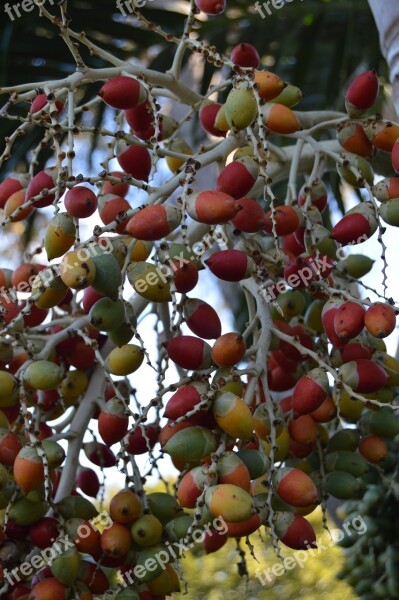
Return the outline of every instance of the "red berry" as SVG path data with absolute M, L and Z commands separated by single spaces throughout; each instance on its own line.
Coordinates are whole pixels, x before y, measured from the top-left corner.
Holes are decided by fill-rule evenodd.
M 258 53 L 256 49 L 253 45 L 246 43 L 243 43 L 236 45 L 231 54 L 231 59 L 234 64 L 243 67 L 248 67 L 257 68 L 260 63 L 260 58 Z

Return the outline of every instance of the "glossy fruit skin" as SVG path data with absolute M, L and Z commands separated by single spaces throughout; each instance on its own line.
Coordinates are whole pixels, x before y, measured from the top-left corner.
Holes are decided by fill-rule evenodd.
M 229 522 L 238 523 L 247 520 L 252 516 L 254 509 L 253 500 L 249 493 L 235 485 L 229 484 L 220 484 L 215 486 L 211 486 L 207 491 L 205 495 L 205 501 L 208 508 L 213 516 L 222 518 Z
M 6 202 L 11 195 L 26 188 L 29 182 L 28 176 L 24 174 L 17 173 L 9 176 L 0 183 L 0 208 L 4 209 Z
M 99 94 L 105 103 L 116 109 L 129 109 L 145 101 L 146 97 L 146 93 L 139 81 L 131 77 L 122 76 L 118 76 L 106 82 L 99 91 Z
M 359 444 L 359 452 L 365 459 L 373 464 L 379 464 L 385 461 L 388 455 L 388 448 L 386 443 L 381 437 L 373 435 L 369 435 L 362 438 Z
M 387 382 L 388 376 L 385 370 L 378 364 L 372 360 L 362 359 L 359 359 L 346 363 L 339 368 L 338 372 L 344 382 L 351 386 L 355 392 L 368 393 L 376 391 L 382 388 Z
M 371 156 L 373 151 L 373 147 L 364 130 L 361 124 L 350 121 L 343 123 L 337 127 L 338 133 L 337 137 L 340 144 L 347 152 L 353 153 L 367 158 Z
M 188 298 L 184 304 L 184 314 L 187 325 L 194 334 L 204 339 L 216 339 L 221 335 L 222 327 L 220 319 L 215 309 L 203 300 L 192 298 Z
M 371 335 L 381 339 L 390 335 L 394 330 L 396 326 L 396 316 L 395 311 L 392 307 L 382 303 L 376 303 L 368 308 L 364 317 L 364 323 L 367 330 Z
M 94 214 L 97 209 L 97 197 L 93 191 L 84 186 L 75 186 L 68 191 L 64 200 L 66 211 L 72 216 L 76 218 L 87 218 Z
M 212 363 L 210 346 L 202 340 L 193 336 L 178 336 L 162 344 L 167 352 L 170 359 L 182 368 L 192 370 L 197 370 L 209 368 Z
M 238 250 L 223 250 L 213 254 L 205 263 L 213 274 L 224 281 L 237 282 L 250 277 L 255 269 L 255 264 L 252 258 L 243 252 Z
M 231 195 L 222 191 L 216 191 L 208 190 L 195 193 L 189 196 L 186 203 L 188 215 L 198 222 L 213 225 L 226 223 L 232 219 L 240 210 L 240 205 Z
M 270 103 L 263 106 L 262 117 L 264 125 L 273 133 L 282 135 L 287 134 L 291 134 L 301 130 L 302 128 L 300 121 L 294 112 L 289 108 L 281 104 L 274 103 Z
M 258 109 L 256 100 L 252 89 L 250 85 L 243 82 L 234 89 L 230 91 L 225 103 L 224 108 L 225 113 L 229 127 L 238 130 L 242 130 L 252 124 L 257 115 Z
M 83 493 L 94 498 L 96 497 L 100 489 L 100 483 L 97 475 L 95 471 L 87 467 L 80 467 L 78 471 L 77 476 L 75 482 L 75 486 L 81 489 Z
M 367 202 L 358 205 L 346 213 L 342 219 L 335 225 L 331 232 L 331 238 L 343 245 L 362 243 L 371 237 L 375 232 L 377 228 L 378 222 L 375 216 L 375 212 L 374 207 Z
M 13 472 L 15 480 L 23 492 L 25 494 L 26 494 L 38 487 L 44 482 L 44 469 L 43 462 L 36 450 L 34 448 L 26 446 L 18 453 L 13 466 Z
M 154 515 L 148 514 L 140 517 L 135 521 L 131 527 L 131 534 L 134 542 L 135 542 L 141 546 L 151 546 L 158 543 L 161 539 L 163 529 L 162 524 Z
M 217 338 L 212 348 L 212 359 L 219 367 L 232 367 L 242 360 L 245 354 L 246 349 L 246 345 L 245 341 L 240 334 L 234 333 L 227 333 Z
M 277 206 L 274 212 L 275 231 L 278 236 L 285 236 L 295 232 L 300 224 L 299 216 L 295 209 L 291 206 Z M 273 232 L 273 226 L 272 211 L 268 211 L 265 215 L 265 221 L 264 228 L 267 233 L 271 235 Z
M 277 75 L 269 71 L 261 70 L 256 70 L 255 73 L 254 82 L 258 87 L 258 91 L 259 97 L 267 102 L 275 99 L 282 93 L 286 86 L 286 83 Z
M 127 223 L 129 219 L 124 214 L 131 209 L 129 202 L 124 198 L 111 193 L 98 198 L 99 215 L 104 225 L 108 225 L 116 220 L 115 231 L 121 234 L 125 233 Z
M 222 170 L 217 179 L 216 186 L 217 191 L 226 193 L 227 194 L 238 200 L 248 194 L 256 182 L 259 172 L 259 168 L 256 162 L 249 156 L 243 156 L 243 157 L 233 161 L 230 163 Z
M 226 0 L 195 0 L 195 3 L 198 9 L 209 15 L 216 15 L 220 14 L 225 10 L 226 4 Z
M 334 316 L 334 328 L 339 338 L 343 341 L 347 341 L 357 336 L 363 330 L 364 326 L 365 309 L 363 305 L 357 302 L 345 302 L 339 307 Z
M 201 125 L 206 132 L 216 137 L 226 137 L 226 131 L 219 130 L 215 125 L 216 117 L 222 105 L 218 103 L 214 103 L 212 104 L 208 104 L 200 109 L 199 116 L 200 121 Z
M 237 228 L 246 233 L 255 233 L 263 229 L 264 221 L 264 212 L 261 206 L 254 200 L 250 198 L 240 198 L 237 203 L 241 208 L 234 218 L 232 220 L 233 225 Z
M 60 276 L 64 284 L 71 288 L 80 290 L 85 288 L 92 284 L 95 278 L 95 274 L 96 268 L 93 260 L 87 252 L 81 253 L 81 251 L 72 251 L 63 256 L 60 265 Z
M 281 542 L 290 548 L 297 550 L 306 550 L 313 547 L 316 547 L 316 535 L 310 523 L 300 515 L 291 513 L 277 513 L 277 518 L 275 526 L 277 534 Z
M 234 438 L 239 438 L 244 440 L 248 440 L 252 438 L 254 430 L 254 422 L 251 411 L 243 399 L 230 392 L 223 392 L 214 399 L 212 406 L 212 412 L 216 422 L 223 431 Z
M 346 109 L 350 117 L 359 117 L 366 110 L 370 109 L 376 101 L 379 91 L 379 81 L 374 69 L 361 74 L 355 78 L 347 90 L 345 100 Z
M 34 99 L 31 104 L 29 112 L 32 114 L 36 114 L 44 108 L 48 102 L 46 94 L 38 94 Z M 64 105 L 60 101 L 56 101 L 55 104 L 58 113 L 62 112 Z M 50 107 L 46 110 L 50 111 Z
M 328 379 L 325 372 L 319 368 L 315 368 L 309 372 L 306 376 L 301 377 L 295 386 L 292 398 L 292 405 L 295 413 L 299 415 L 308 414 L 315 410 L 321 405 L 324 400 L 328 390 Z
M 158 441 L 158 437 L 160 430 L 159 426 L 149 424 L 137 427 L 134 431 L 129 434 L 126 450 L 129 454 L 136 455 L 144 454 L 152 450 L 155 445 Z
M 104 408 L 100 413 L 98 419 L 98 426 L 100 435 L 104 442 L 109 446 L 121 441 L 128 431 L 129 418 L 126 414 L 126 410 L 121 400 L 114 398 L 107 402 Z
M 113 194 L 124 198 L 128 193 L 130 189 L 130 185 L 121 181 L 120 183 L 113 183 L 107 180 L 106 182 L 105 180 L 101 189 L 101 195 Z M 109 175 L 115 178 L 122 179 L 126 176 L 124 172 L 118 171 L 114 171 L 109 173 Z
M 126 227 L 127 232 L 133 237 L 140 240 L 151 241 L 159 240 L 169 235 L 173 230 L 177 228 L 181 220 L 181 212 L 178 208 L 162 205 L 152 205 L 145 208 L 138 212 L 131 218 Z
M 150 153 L 146 148 L 132 145 L 127 147 L 117 156 L 117 160 L 124 171 L 136 179 L 148 182 L 152 166 L 151 157 Z
M 290 467 L 282 467 L 273 478 L 273 483 L 278 494 L 282 500 L 295 507 L 306 507 L 318 503 L 318 494 L 317 489 L 311 478 L 301 470 Z
M 108 528 L 103 531 L 101 535 L 101 549 L 109 556 L 117 558 L 126 555 L 132 543 L 132 538 L 129 529 L 123 525 L 118 523 L 114 523 Z
M 5 203 L 4 210 L 4 215 L 12 222 L 18 222 L 23 220 L 29 217 L 34 211 L 35 207 L 31 205 L 28 207 L 22 208 L 26 201 L 26 194 L 25 190 L 20 190 L 10 195 L 10 196 Z
M 48 168 L 41 171 L 34 176 L 30 182 L 26 191 L 25 201 L 27 201 L 40 194 L 45 189 L 49 190 L 55 187 L 56 183 L 56 171 L 55 166 L 51 168 Z M 40 208 L 50 206 L 55 199 L 55 194 L 48 194 L 43 196 L 43 198 L 37 200 L 33 203 L 33 207 Z
M 255 69 L 259 67 L 260 62 L 260 58 L 258 53 L 255 47 L 248 43 L 241 43 L 234 47 L 230 56 L 230 58 L 235 65 L 246 68 L 251 67 Z

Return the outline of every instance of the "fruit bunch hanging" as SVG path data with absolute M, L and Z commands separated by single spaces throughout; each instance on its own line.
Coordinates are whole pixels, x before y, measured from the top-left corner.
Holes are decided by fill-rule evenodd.
M 41 215 L 48 220 L 37 250 L 13 269 L 0 268 L 0 508 L 4 513 L 0 534 L 0 594 L 5 599 L 53 600 L 101 598 L 107 592 L 121 600 L 159 600 L 185 587 L 174 543 L 200 544 L 208 554 L 238 539 L 240 573 L 246 574 L 243 540 L 262 529 L 279 556 L 284 547 L 306 550 L 318 544 L 307 516 L 321 505 L 325 524 L 328 498 L 353 501 L 375 516 L 397 460 L 399 362 L 389 354 L 384 340 L 394 332 L 398 307 L 389 294 L 384 234 L 388 226 L 399 227 L 399 126 L 375 113 L 380 81 L 373 70 L 358 75 L 346 91 L 344 112 L 304 112 L 296 110 L 302 91 L 262 65 L 257 50 L 249 43 L 237 45 L 228 56 L 189 35 L 200 10 L 215 19 L 227 6 L 222 0 L 194 0 L 183 37 L 175 42 L 134 8 L 138 21 L 178 46 L 169 72 L 159 73 L 114 58 L 69 25 L 63 2 L 58 20 L 43 6 L 40 12 L 58 26 L 80 69 L 63 79 L 1 89 L 1 117 L 16 123 L 0 157 L 0 166 L 10 158 L 17 138 L 39 130 L 43 140 L 33 151 L 27 171 L 10 172 L 0 183 L 0 206 L 4 233 Z M 248 318 L 243 331 L 225 331 L 218 312 L 195 288 L 206 271 L 215 284 L 227 281 L 245 300 Z M 212 89 L 203 97 L 180 81 L 184 53 L 198 53 L 225 76 L 217 101 Z M 344 185 L 359 192 L 359 201 L 332 226 L 326 218 L 331 200 L 328 172 L 337 171 Z M 126 485 L 111 498 L 107 523 L 96 526 L 96 500 L 103 495 L 98 473 L 123 472 Z M 398 579 L 394 566 L 395 539 L 387 549 L 375 538 L 376 553 L 388 559 L 386 569 L 380 564 L 379 597 L 397 597 Z M 381 292 L 371 293 L 362 281 L 374 264 L 358 247 L 374 236 L 379 241 L 383 263 Z M 107 140 L 95 174 L 81 174 L 82 133 Z M 179 473 L 174 489 L 148 494 L 144 477 L 158 472 L 167 454 Z M 157 320 L 158 344 L 155 354 L 148 351 L 140 316 L 149 305 Z M 208 141 L 197 148 L 182 133 L 183 123 L 195 113 Z M 158 390 L 154 397 L 136 394 L 135 385 L 145 365 L 151 365 Z M 99 129 L 89 118 L 104 104 L 115 119 L 113 129 Z M 187 108 L 187 119 L 178 122 L 159 106 L 164 97 Z M 202 169 L 218 164 L 216 181 L 206 190 L 196 182 Z M 106 70 L 85 66 L 86 51 L 110 62 Z M 143 454 L 150 459 L 150 471 L 141 474 L 136 459 Z M 53 158 L 39 170 L 40 152 L 50 146 Z M 31 568 L 28 562 L 46 553 L 54 558 Z M 371 565 L 353 557 L 360 578 Z M 394 488 L 386 506 L 391 512 L 398 501 Z M 276 196 L 276 184 L 284 184 L 286 197 Z M 92 91 L 92 99 L 82 105 L 82 91 Z M 65 538 L 72 544 L 56 553 Z M 167 172 L 161 184 L 154 175 Z M 80 464 L 83 456 L 94 468 Z M 172 372 L 174 383 L 164 383 Z

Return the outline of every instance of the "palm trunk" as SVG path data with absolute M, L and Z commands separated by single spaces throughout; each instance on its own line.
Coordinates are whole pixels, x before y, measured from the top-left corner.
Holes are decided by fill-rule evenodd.
M 373 13 L 380 36 L 380 44 L 383 54 L 387 61 L 390 71 L 390 76 L 393 89 L 393 101 L 396 112 L 399 118 L 399 4 L 398 0 L 369 0 L 369 4 Z

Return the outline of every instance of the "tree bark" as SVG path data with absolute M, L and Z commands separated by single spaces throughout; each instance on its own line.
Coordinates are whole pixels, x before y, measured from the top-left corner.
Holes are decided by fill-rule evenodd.
M 399 4 L 398 0 L 369 0 L 369 4 L 374 16 L 379 33 L 381 50 L 388 64 L 393 91 L 393 101 L 398 118 L 399 116 Z

